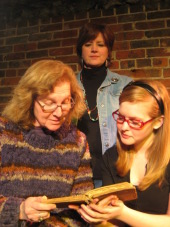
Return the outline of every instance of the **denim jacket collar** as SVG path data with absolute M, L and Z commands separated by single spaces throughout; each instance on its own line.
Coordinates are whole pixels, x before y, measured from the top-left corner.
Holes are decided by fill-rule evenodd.
M 105 79 L 99 88 L 99 89 L 102 88 L 109 86 L 112 84 L 117 84 L 119 80 L 119 77 L 121 77 L 117 74 L 115 72 L 113 76 L 113 74 L 108 68 L 107 71 L 107 75 Z M 77 76 L 78 77 L 78 81 L 80 81 L 80 77 L 81 73 L 80 71 Z M 80 83 L 80 87 L 81 87 L 83 91 L 85 90 L 82 83 Z

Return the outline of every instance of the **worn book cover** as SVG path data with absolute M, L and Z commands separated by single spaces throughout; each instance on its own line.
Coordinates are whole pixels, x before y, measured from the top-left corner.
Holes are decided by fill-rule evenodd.
M 137 198 L 137 194 L 136 189 L 132 184 L 127 182 L 123 182 L 123 183 L 114 184 L 106 186 L 105 186 L 88 191 L 84 194 L 65 197 L 56 198 L 52 198 L 45 201 L 47 203 L 54 203 L 58 206 L 56 207 L 63 207 L 68 205 L 69 204 L 79 204 L 86 203 L 86 204 L 90 203 L 93 199 L 97 198 L 100 200 L 111 195 L 117 195 L 118 198 L 123 201 L 133 200 Z

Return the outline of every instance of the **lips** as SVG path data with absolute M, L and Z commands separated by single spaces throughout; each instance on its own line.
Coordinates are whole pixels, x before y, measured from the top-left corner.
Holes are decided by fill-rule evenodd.
M 60 124 L 61 122 L 61 120 L 51 120 L 51 123 L 54 124 Z
M 123 133 L 121 133 L 121 137 L 125 139 L 129 139 L 130 137 L 130 136 Z
M 89 56 L 92 58 L 98 58 L 100 56 Z
M 65 117 L 60 117 L 62 118 L 50 119 L 50 120 L 52 124 L 57 125 L 61 124 L 65 121 Z

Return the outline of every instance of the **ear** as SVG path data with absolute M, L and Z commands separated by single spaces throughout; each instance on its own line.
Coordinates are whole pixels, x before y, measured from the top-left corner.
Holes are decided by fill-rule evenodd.
M 154 128 L 155 129 L 159 129 L 163 124 L 164 120 L 164 116 L 162 116 L 157 119 L 156 120 L 154 123 L 153 129 Z

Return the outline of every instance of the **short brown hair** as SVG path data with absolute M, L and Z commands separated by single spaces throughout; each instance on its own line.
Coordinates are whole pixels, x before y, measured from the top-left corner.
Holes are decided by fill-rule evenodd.
M 82 55 L 82 47 L 83 45 L 91 40 L 94 40 L 100 32 L 102 34 L 105 42 L 106 47 L 107 46 L 109 54 L 109 62 L 111 59 L 111 53 L 113 48 L 114 40 L 114 34 L 110 27 L 107 25 L 101 24 L 87 23 L 80 29 L 79 34 L 78 40 L 77 43 L 77 54 L 81 59 Z

